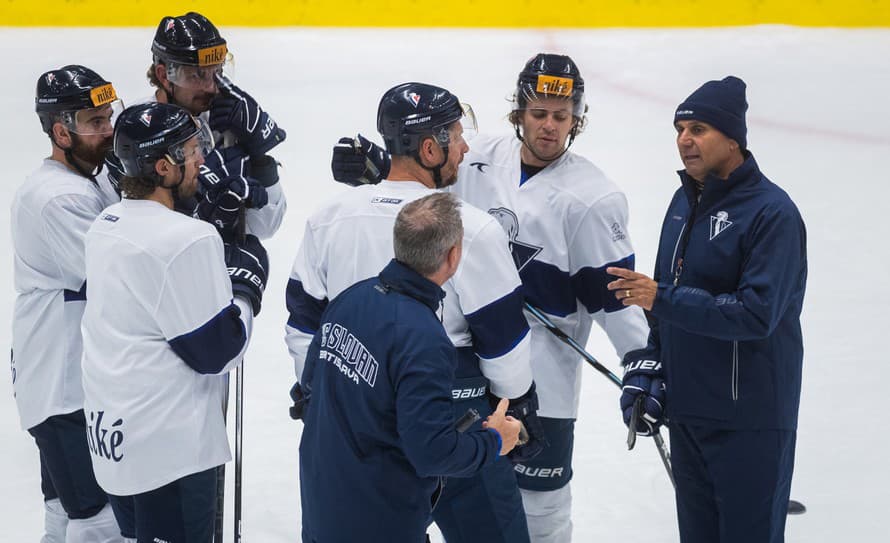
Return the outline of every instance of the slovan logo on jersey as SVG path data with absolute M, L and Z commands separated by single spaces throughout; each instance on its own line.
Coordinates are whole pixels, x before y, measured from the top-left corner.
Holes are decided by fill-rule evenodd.
M 321 328 L 322 333 L 320 345 L 319 360 L 328 361 L 338 368 L 342 374 L 355 383 L 359 385 L 359 377 L 373 388 L 376 382 L 379 364 L 364 345 L 346 328 L 339 324 L 324 323 Z
M 509 239 L 509 246 L 517 271 L 520 271 L 543 250 L 542 248 L 519 240 L 519 222 L 516 214 L 509 209 L 501 207 L 489 209 L 487 212 L 495 218 L 507 234 Z
M 122 419 L 118 419 L 111 424 L 110 428 L 105 426 L 105 411 L 100 411 L 96 412 L 90 411 L 87 423 L 87 430 L 88 444 L 92 454 L 116 462 L 120 462 L 123 458 L 122 446 L 124 441 L 124 437 L 122 428 L 123 423 Z

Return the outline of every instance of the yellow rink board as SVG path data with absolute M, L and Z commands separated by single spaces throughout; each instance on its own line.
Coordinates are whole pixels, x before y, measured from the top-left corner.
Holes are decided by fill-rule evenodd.
M 235 26 L 434 27 L 594 28 L 599 27 L 702 27 L 765 24 L 834 27 L 890 27 L 890 0 L 625 0 L 290 0 L 181 0 L 177 1 L 159 0 L 0 0 L 0 26 L 155 26 L 163 15 L 177 15 L 192 10 L 202 12 L 218 25 Z

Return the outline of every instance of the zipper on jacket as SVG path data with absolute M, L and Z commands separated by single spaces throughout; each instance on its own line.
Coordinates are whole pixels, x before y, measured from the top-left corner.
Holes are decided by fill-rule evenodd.
M 699 193 L 698 197 L 693 201 L 688 221 L 681 230 L 678 246 L 675 249 L 675 255 L 674 262 L 675 266 L 674 281 L 674 286 L 678 286 L 684 263 L 685 254 L 696 217 L 697 208 L 702 194 Z
M 731 381 L 732 398 L 734 402 L 738 400 L 739 367 L 738 360 L 738 341 L 733 341 L 732 360 L 732 383 Z

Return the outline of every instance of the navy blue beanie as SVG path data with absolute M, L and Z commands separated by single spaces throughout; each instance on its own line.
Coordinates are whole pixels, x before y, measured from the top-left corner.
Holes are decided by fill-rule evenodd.
M 746 84 L 740 78 L 729 76 L 720 81 L 708 81 L 695 91 L 682 103 L 678 106 L 675 113 L 674 122 L 682 120 L 698 120 L 709 124 L 738 143 L 741 149 L 747 149 L 746 136 L 747 132 L 745 114 L 748 107 L 745 94 Z

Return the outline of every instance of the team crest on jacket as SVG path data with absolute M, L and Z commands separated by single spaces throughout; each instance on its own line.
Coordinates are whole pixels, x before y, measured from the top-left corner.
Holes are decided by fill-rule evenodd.
M 732 225 L 734 223 L 728 220 L 728 213 L 724 211 L 718 211 L 715 217 L 713 214 L 710 218 L 710 235 L 709 240 L 713 240 L 717 236 Z
M 506 208 L 500 207 L 487 210 L 498 222 L 507 234 L 509 239 L 509 246 L 517 271 L 521 271 L 536 255 L 542 251 L 542 247 L 535 246 L 518 240 L 519 230 L 519 222 L 517 216 L 510 210 Z

